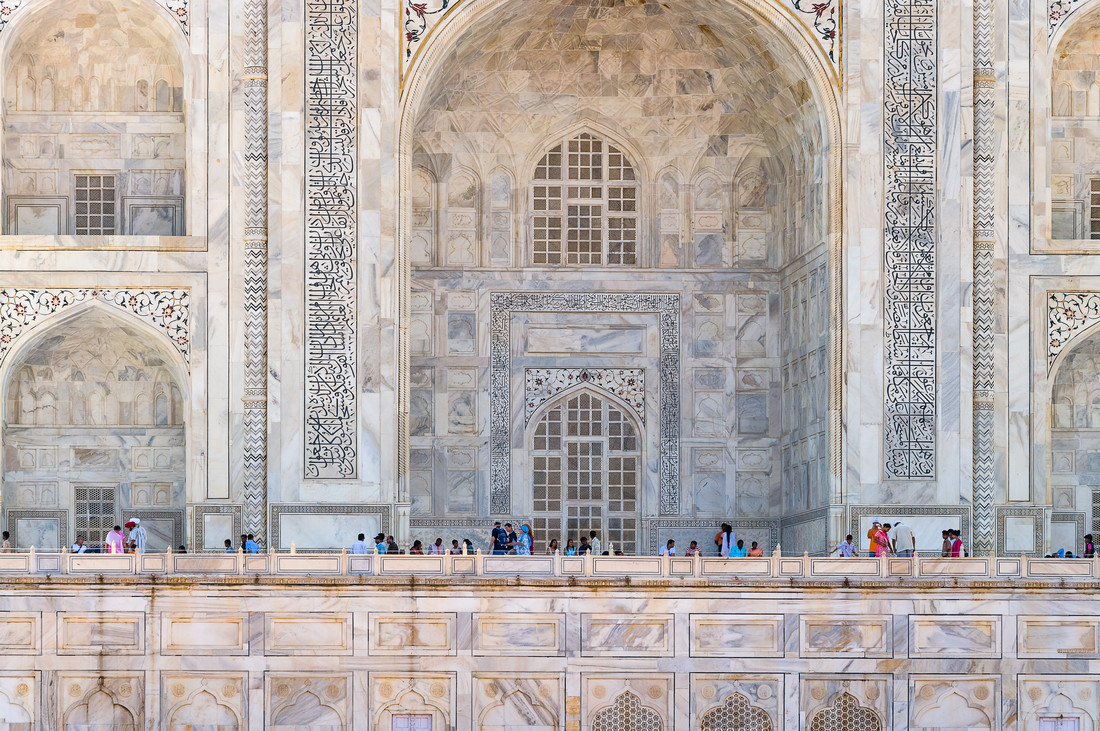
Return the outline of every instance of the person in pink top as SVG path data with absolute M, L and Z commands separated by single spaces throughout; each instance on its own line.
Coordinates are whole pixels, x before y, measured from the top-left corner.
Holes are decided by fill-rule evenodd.
M 107 535 L 105 539 L 105 552 L 111 554 L 120 554 L 125 552 L 124 547 L 124 537 L 121 526 L 116 525 Z
M 874 535 L 875 555 L 877 557 L 889 556 L 891 552 L 891 543 L 888 534 L 891 527 L 889 523 L 884 523 Z

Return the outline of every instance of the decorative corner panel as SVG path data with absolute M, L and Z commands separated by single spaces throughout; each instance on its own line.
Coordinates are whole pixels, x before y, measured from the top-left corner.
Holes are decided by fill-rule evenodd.
M 158 0 L 159 4 L 165 8 L 179 23 L 185 35 L 189 34 L 189 17 L 188 0 Z M 27 4 L 28 0 L 0 0 L 0 31 L 4 30 L 17 11 Z
M 1100 292 L 1047 292 L 1047 374 L 1050 374 L 1059 355 L 1066 350 L 1069 343 L 1079 334 L 1100 322 Z
M 653 312 L 659 316 L 659 431 L 660 513 L 666 515 L 679 513 L 680 489 L 680 294 L 556 293 L 492 292 L 490 300 L 490 512 L 496 516 L 511 512 L 511 475 L 512 412 L 510 380 L 511 376 L 511 318 L 516 312 Z
M 936 0 L 887 0 L 885 10 L 883 110 L 884 116 L 884 230 L 885 303 L 884 478 L 892 480 L 934 479 L 936 463 L 936 284 L 937 28 Z
M 644 391 L 644 369 L 612 368 L 530 368 L 525 370 L 525 421 L 529 423 L 533 414 L 545 403 L 560 394 L 578 386 L 589 386 L 616 396 L 629 406 L 641 423 L 645 424 Z
M 122 310 L 163 332 L 183 357 L 189 368 L 191 339 L 189 331 L 190 290 L 185 288 L 164 290 L 156 289 L 113 289 L 91 288 L 36 289 L 0 288 L 0 364 L 5 359 L 19 336 L 42 319 L 56 314 L 84 302 L 97 301 Z
M 305 164 L 306 185 L 305 320 L 305 396 L 304 475 L 310 479 L 351 479 L 357 477 L 357 60 L 358 8 L 354 0 L 306 0 L 306 125 Z

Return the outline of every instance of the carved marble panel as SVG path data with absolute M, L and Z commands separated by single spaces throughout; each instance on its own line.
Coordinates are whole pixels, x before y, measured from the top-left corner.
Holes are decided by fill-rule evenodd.
M 230 731 L 247 727 L 247 676 L 239 673 L 224 673 L 204 671 L 200 673 L 161 673 L 161 707 L 163 728 L 173 730 L 215 728 L 219 731 Z
M 581 655 L 621 657 L 638 656 L 654 657 L 671 656 L 674 650 L 674 634 L 673 615 L 649 615 L 645 616 L 602 614 L 581 614 Z
M 101 671 L 94 673 L 62 672 L 57 675 L 55 708 L 58 727 L 63 728 L 84 727 L 135 730 L 145 727 L 145 691 L 144 673 Z
M 304 4 L 306 32 L 305 88 L 306 92 L 305 173 L 305 366 L 304 469 L 307 479 L 345 479 L 357 476 L 357 328 L 358 275 L 357 266 L 358 50 L 358 4 L 352 0 L 309 0 Z
M 36 655 L 40 653 L 41 649 L 42 620 L 41 613 L 21 612 L 5 612 L 0 617 L 0 653 L 18 655 Z
M 561 656 L 565 653 L 566 619 L 564 614 L 485 614 L 473 614 L 473 654 L 477 656 Z
M 249 640 L 247 614 L 229 614 L 207 613 L 188 615 L 164 613 L 161 617 L 161 653 L 165 655 L 247 655 L 249 651 Z
M 910 658 L 923 658 L 964 657 L 969 658 L 1001 658 L 1001 616 L 994 615 L 911 615 L 909 619 L 910 631 Z
M 122 655 L 145 654 L 145 614 L 138 612 L 58 612 L 57 617 L 57 653 L 63 655 L 97 655 L 105 653 Z
M 872 657 L 887 658 L 893 656 L 893 624 L 891 615 L 866 615 L 850 616 L 820 615 L 802 615 L 800 619 L 800 656 L 805 657 Z
M 659 730 L 672 728 L 674 701 L 674 683 L 672 674 L 656 673 L 647 673 L 612 675 L 601 674 L 583 674 L 581 680 L 581 706 L 579 710 L 586 723 L 586 727 L 592 731 L 618 731 L 622 729 L 650 729 Z
M 710 731 L 717 731 L 725 729 L 751 729 L 755 731 L 776 731 L 783 728 L 783 712 L 784 690 L 783 676 L 778 674 L 697 673 L 691 673 L 690 685 L 692 727 Z
M 454 655 L 457 649 L 457 615 L 453 613 L 371 613 L 368 635 L 370 655 L 407 655 L 412 647 L 419 655 Z
M 747 615 L 743 614 L 691 614 L 690 633 L 691 657 L 783 657 L 785 644 L 783 616 L 778 614 Z
M 1017 621 L 1017 656 L 1023 658 L 1093 658 L 1100 657 L 1100 619 L 1090 616 L 1018 616 Z
M 565 675 L 553 673 L 475 673 L 473 678 L 474 688 L 472 711 L 473 728 L 479 731 L 504 731 L 521 728 L 539 731 L 556 731 L 561 728 L 560 720 L 564 715 Z
M 889 0 L 885 5 L 885 56 L 883 85 L 884 145 L 885 383 L 885 449 L 884 470 L 886 479 L 934 479 L 936 459 L 936 220 L 938 63 L 937 58 L 937 3 L 933 0 Z
M 36 709 L 40 690 L 37 672 L 0 672 L 0 723 L 6 723 L 12 731 L 32 730 L 37 717 Z
M 314 612 L 310 613 L 279 614 L 265 613 L 264 653 L 268 656 L 293 655 L 314 655 L 318 656 L 349 655 L 353 653 L 353 614 L 344 612 Z
M 954 675 L 910 675 L 910 718 L 909 729 L 916 731 L 946 731 L 950 729 L 967 729 L 971 731 L 999 729 L 999 677 L 969 675 L 965 677 Z
M 351 679 L 349 674 L 316 672 L 302 673 L 284 673 L 267 671 L 264 680 L 265 716 L 264 727 L 276 731 L 295 731 L 304 728 L 352 729 L 353 713 Z
M 442 729 L 455 728 L 456 679 L 453 673 L 427 673 L 403 674 L 388 672 L 370 672 L 369 677 L 371 717 L 373 722 L 372 728 L 383 729 L 393 728 L 393 717 L 403 715 L 420 715 L 431 716 L 431 729 Z

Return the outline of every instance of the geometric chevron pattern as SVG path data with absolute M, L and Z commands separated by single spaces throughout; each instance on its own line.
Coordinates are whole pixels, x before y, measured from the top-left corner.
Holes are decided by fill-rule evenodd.
M 267 341 L 268 263 L 267 240 L 268 193 L 267 114 L 267 4 L 261 0 L 244 0 L 243 21 L 245 34 L 243 86 L 245 130 L 244 179 L 246 212 L 244 236 L 245 320 L 244 336 L 245 341 L 244 424 L 244 530 L 262 540 L 267 534 Z
M 995 127 L 995 80 L 993 66 L 993 16 L 991 0 L 975 0 L 973 7 L 974 41 L 974 99 L 973 186 L 974 211 L 973 272 L 973 435 L 973 555 L 986 555 L 994 551 L 995 529 L 994 513 L 995 491 L 994 456 L 994 422 L 993 399 L 995 387 L 994 354 L 994 310 L 995 302 L 993 264 L 995 241 L 994 223 Z

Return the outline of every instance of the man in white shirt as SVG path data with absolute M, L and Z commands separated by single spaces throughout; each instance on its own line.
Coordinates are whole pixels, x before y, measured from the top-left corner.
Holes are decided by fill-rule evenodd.
M 131 542 L 136 542 L 136 547 L 137 553 L 146 553 L 147 535 L 146 529 L 140 525 L 141 522 L 139 518 L 133 518 L 125 525 L 130 531 L 129 538 Z
M 591 552 L 594 556 L 602 555 L 602 546 L 597 534 L 595 531 L 591 531 L 590 534 L 591 542 L 590 540 Z
M 893 540 L 896 554 L 900 557 L 913 557 L 915 550 L 915 537 L 911 528 L 907 525 L 899 521 L 894 525 L 893 532 Z
M 87 550 L 87 546 L 84 545 L 84 540 L 83 536 L 78 536 L 75 542 L 71 548 L 71 552 L 75 554 L 84 554 Z
M 675 542 L 673 539 L 669 539 L 665 547 L 661 551 L 660 556 L 675 556 Z
M 443 539 L 438 536 L 434 544 L 429 545 L 427 551 L 428 555 L 446 555 L 446 550 L 443 544 Z
M 365 541 L 365 534 L 361 533 L 357 535 L 357 540 L 350 546 L 350 553 L 354 555 L 364 555 L 368 553 L 368 547 Z
M 853 536 L 850 534 L 846 536 L 846 540 L 838 544 L 831 553 L 838 553 L 839 557 L 856 557 L 858 554 L 853 540 Z

